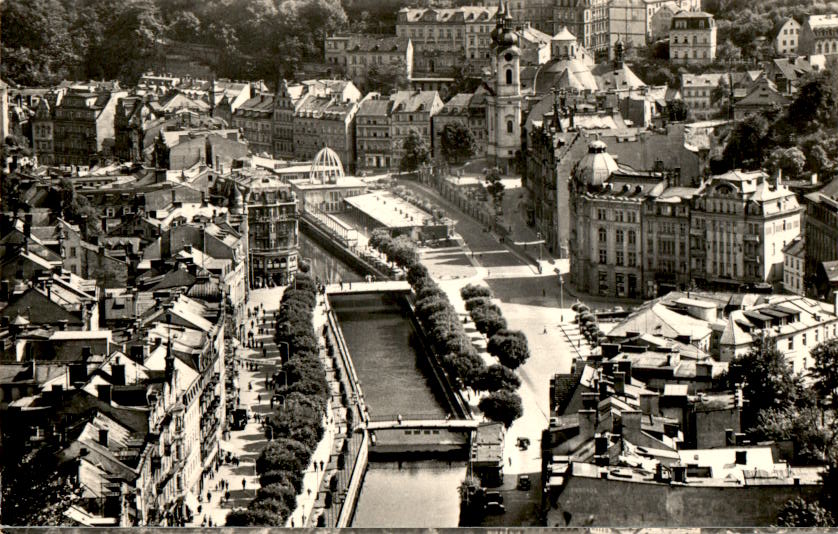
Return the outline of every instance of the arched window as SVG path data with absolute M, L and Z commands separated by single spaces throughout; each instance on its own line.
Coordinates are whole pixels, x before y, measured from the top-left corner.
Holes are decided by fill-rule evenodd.
M 513 76 L 512 69 L 507 69 L 506 72 L 506 82 L 507 86 L 512 84 Z
M 509 134 L 512 134 L 514 130 L 513 120 L 507 120 L 506 126 L 508 135 Z

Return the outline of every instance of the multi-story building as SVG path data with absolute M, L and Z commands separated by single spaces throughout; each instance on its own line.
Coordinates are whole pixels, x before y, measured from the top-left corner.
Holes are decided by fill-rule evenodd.
M 611 0 L 608 4 L 608 20 L 607 24 L 608 30 L 608 44 L 609 58 L 615 58 L 614 48 L 617 41 L 634 48 L 641 48 L 646 46 L 648 32 L 647 13 L 647 5 L 645 0 Z
M 819 191 L 806 195 L 805 240 L 806 287 L 808 293 L 821 297 L 827 294 L 819 288 L 814 287 L 815 279 L 821 264 L 838 260 L 838 203 L 836 187 L 838 183 L 832 182 Z
M 475 156 L 481 156 L 485 154 L 487 137 L 486 116 L 486 90 L 482 86 L 473 93 L 460 93 L 451 98 L 432 119 L 434 136 L 433 148 L 435 157 L 441 157 L 441 135 L 447 123 L 459 122 L 471 130 L 475 143 Z
M 774 39 L 774 48 L 777 54 L 782 55 L 796 55 L 798 52 L 798 42 L 801 26 L 794 18 L 789 18 L 781 24 Z
M 558 0 L 554 3 L 553 12 L 553 28 L 552 33 L 558 33 L 564 26 L 577 37 L 580 45 L 591 52 L 599 59 L 607 58 L 609 47 L 609 0 L 587 0 L 583 2 L 575 0 Z
M 408 78 L 412 77 L 414 62 L 414 46 L 412 40 L 408 37 L 396 36 L 382 36 L 357 34 L 330 36 L 326 38 L 324 47 L 326 63 L 330 64 L 339 73 L 343 73 L 355 83 L 361 85 L 365 82 L 368 70 L 374 66 L 379 69 L 395 69 Z
M 54 164 L 54 127 L 53 112 L 54 107 L 47 98 L 42 98 L 38 103 L 33 117 L 31 121 L 32 125 L 32 148 L 40 163 L 44 165 L 50 165 Z M 60 95 L 56 95 L 56 99 L 60 99 Z
M 555 32 L 553 21 L 553 8 L 554 2 L 551 0 L 512 0 L 508 2 L 508 10 L 515 21 L 530 25 L 542 32 L 553 34 Z
M 729 94 L 721 98 L 715 98 L 714 93 L 720 85 L 727 88 L 729 93 L 730 85 L 730 73 L 711 73 L 697 74 L 683 73 L 681 79 L 681 97 L 695 120 L 705 120 L 715 118 L 724 112 L 722 108 L 729 100 Z
M 358 169 L 385 171 L 391 169 L 392 144 L 393 140 L 391 135 L 390 120 L 394 101 L 374 95 L 362 102 L 356 115 L 356 137 L 357 165 Z
M 805 239 L 801 236 L 791 241 L 783 250 L 784 257 L 783 270 L 783 288 L 785 291 L 799 295 L 805 295 Z
M 782 184 L 771 183 L 764 172 L 731 171 L 722 175 L 714 176 L 700 187 L 694 198 L 690 228 L 692 241 L 691 270 L 692 278 L 698 282 L 722 285 L 760 284 L 782 281 L 783 248 L 801 234 L 801 210 L 794 193 Z
M 521 148 L 521 127 L 523 119 L 522 112 L 523 98 L 521 88 L 521 73 L 519 39 L 513 28 L 513 20 L 504 7 L 502 12 L 498 14 L 496 27 L 492 34 L 493 43 L 492 50 L 493 55 L 491 91 L 487 96 L 487 110 L 488 130 L 487 157 L 490 164 L 498 166 L 504 172 L 508 172 Z
M 571 177 L 569 210 L 571 223 L 570 240 L 571 278 L 580 290 L 611 296 L 653 296 L 679 287 L 704 286 L 736 288 L 744 284 L 758 287 L 782 281 L 783 249 L 801 234 L 801 211 L 794 194 L 783 184 L 770 183 L 765 173 L 733 171 L 713 177 L 697 188 L 677 186 L 677 175 L 662 168 L 644 173 L 618 166 L 600 140 L 589 144 L 589 153 L 577 165 Z
M 798 54 L 808 56 L 816 54 L 822 54 L 827 55 L 838 54 L 838 14 L 832 13 L 823 15 L 811 15 L 807 17 L 800 29 L 798 39 Z
M 144 97 L 131 96 L 118 99 L 114 117 L 114 130 L 115 134 L 114 147 L 114 156 L 122 161 L 131 161 L 138 162 L 143 161 L 145 150 L 150 147 L 144 146 L 148 123 L 155 117 L 155 112 Z
M 716 48 L 717 30 L 713 16 L 708 13 L 699 11 L 693 12 L 682 11 L 673 16 L 669 39 L 670 47 L 670 62 L 677 64 L 710 64 L 716 59 Z
M 391 168 L 398 169 L 404 152 L 403 145 L 404 140 L 408 137 L 411 131 L 418 133 L 425 141 L 430 150 L 433 146 L 432 118 L 443 108 L 443 103 L 437 91 L 399 91 L 390 97 L 393 104 L 390 117 L 391 125 L 392 150 Z
M 669 186 L 660 195 L 648 199 L 643 208 L 643 236 L 645 240 L 643 254 L 644 268 L 652 274 L 646 277 L 644 291 L 646 295 L 656 295 L 682 287 L 690 287 L 692 283 L 690 276 L 690 218 L 693 198 L 697 192 L 698 188 Z
M 232 117 L 232 126 L 242 131 L 244 137 L 248 142 L 253 153 L 258 154 L 273 154 L 273 127 L 274 105 L 274 94 L 258 93 L 235 110 Z
M 489 65 L 491 61 L 490 48 L 491 44 L 490 33 L 493 28 L 497 7 L 464 6 L 456 8 L 402 8 L 397 15 L 396 32 L 399 37 L 411 39 L 414 47 L 414 70 L 423 73 L 444 73 L 465 64 L 469 68 L 478 70 Z
M 53 132 L 54 160 L 57 165 L 88 165 L 104 152 L 107 140 L 114 140 L 114 115 L 118 99 L 126 96 L 127 92 L 103 87 L 96 87 L 91 90 L 84 88 L 69 90 L 54 111 Z
M 334 96 L 318 96 L 311 94 L 304 97 L 296 107 L 293 123 L 293 152 L 296 159 L 311 160 L 323 147 L 329 147 L 337 152 L 342 162 L 350 169 L 355 169 L 355 117 L 359 107 L 358 102 L 353 100 L 341 100 Z
M 299 245 L 298 230 L 297 200 L 290 186 L 271 173 L 254 171 L 246 174 L 240 172 L 233 177 L 235 184 L 233 190 L 235 198 L 232 204 L 236 207 L 236 211 L 244 209 L 247 217 L 248 248 L 250 273 L 249 278 L 252 287 L 262 287 L 270 285 L 285 285 L 292 281 L 298 267 L 298 249 Z
M 643 223 L 644 205 L 650 198 L 659 196 L 667 187 L 666 178 L 660 173 L 642 173 L 619 167 L 614 159 L 608 154 L 606 145 L 599 140 L 589 143 L 589 152 L 577 165 L 570 183 L 570 219 L 572 223 L 570 238 L 570 277 L 578 290 L 603 295 L 637 298 L 644 295 L 644 274 L 648 271 L 643 264 Z

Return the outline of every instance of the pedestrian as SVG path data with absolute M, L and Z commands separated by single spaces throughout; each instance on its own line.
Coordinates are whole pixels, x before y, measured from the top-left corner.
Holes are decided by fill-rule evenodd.
M 208 491 L 207 494 L 207 501 L 210 502 L 211 502 L 211 496 L 212 496 L 211 492 Z
M 511 458 L 510 456 L 508 459 L 508 463 L 510 467 L 512 462 Z
M 212 518 L 210 517 L 208 521 L 208 527 L 211 528 L 214 526 Z
M 321 472 L 324 468 L 324 463 L 321 459 L 320 463 L 319 461 L 320 467 Z
M 243 490 L 246 489 L 246 480 L 244 477 L 242 480 L 242 486 Z M 511 463 L 511 460 L 510 461 Z
M 228 502 L 230 499 L 230 492 L 228 489 L 225 493 L 225 498 Z
M 343 283 L 342 279 L 339 283 L 340 285 L 340 289 L 343 290 Z
M 543 331 L 543 334 L 547 334 L 547 328 L 545 324 Z

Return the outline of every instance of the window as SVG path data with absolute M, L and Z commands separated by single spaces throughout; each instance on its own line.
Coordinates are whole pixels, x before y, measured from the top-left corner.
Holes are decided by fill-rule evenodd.
M 805 346 L 807 345 L 807 335 L 808 334 L 804 333 L 802 335 L 802 345 Z
M 513 82 L 513 76 L 512 69 L 507 69 L 506 72 L 506 84 L 510 86 Z
M 600 220 L 606 220 L 606 213 L 605 209 L 601 208 L 597 208 L 597 219 Z
M 615 262 L 617 266 L 623 266 L 624 264 L 624 254 L 622 250 L 617 250 L 616 253 L 616 258 Z
M 605 249 L 600 249 L 599 252 L 599 263 L 602 264 L 607 264 L 607 250 Z
M 788 350 L 794 350 L 794 341 L 793 337 L 790 337 L 788 341 Z
M 507 120 L 506 127 L 507 132 L 508 134 L 512 134 L 514 131 L 514 125 L 512 120 Z
M 628 233 L 628 244 L 631 245 L 635 245 L 636 243 L 636 234 L 633 230 L 629 230 Z
M 622 244 L 624 241 L 624 231 L 620 229 L 617 229 L 615 235 L 615 240 L 617 244 Z
M 75 258 L 77 255 L 77 251 L 76 247 L 70 247 L 70 256 L 71 258 Z
M 605 228 L 600 228 L 598 231 L 599 242 L 604 244 L 607 240 L 607 232 Z

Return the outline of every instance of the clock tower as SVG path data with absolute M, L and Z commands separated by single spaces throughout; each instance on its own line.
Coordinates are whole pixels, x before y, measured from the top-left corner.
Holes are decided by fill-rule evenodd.
M 491 93 L 487 99 L 488 144 L 487 153 L 490 164 L 498 166 L 502 173 L 509 173 L 516 154 L 521 148 L 522 100 L 520 77 L 520 60 L 521 52 L 518 46 L 518 36 L 513 26 L 513 21 L 503 0 L 499 0 L 498 12 L 496 16 L 496 27 L 492 33 L 493 65 Z

